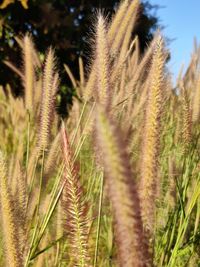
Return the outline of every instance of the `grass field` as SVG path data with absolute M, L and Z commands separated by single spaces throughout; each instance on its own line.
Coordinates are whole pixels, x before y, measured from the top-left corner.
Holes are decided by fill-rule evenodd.
M 22 39 L 16 39 L 22 50 L 23 63 L 21 69 L 17 69 L 11 62 L 4 62 L 21 77 L 24 96 L 15 98 L 9 85 L 0 89 L 0 205 L 1 209 L 0 222 L 0 267 L 20 267 L 109 266 L 132 267 L 164 266 L 169 267 L 200 266 L 200 142 L 200 48 L 195 46 L 186 74 L 180 73 L 175 86 L 173 86 L 170 71 L 166 66 L 168 54 L 164 38 L 158 31 L 144 55 L 140 54 L 138 36 L 131 36 L 137 19 L 139 1 L 123 0 L 111 22 L 107 21 L 100 12 L 97 17 L 95 30 L 93 36 L 93 53 L 90 60 L 90 68 L 84 66 L 81 57 L 79 61 L 80 79 L 76 80 L 66 63 L 64 67 L 77 94 L 73 101 L 73 106 L 67 119 L 62 121 L 56 112 L 56 96 L 59 89 L 59 71 L 56 66 L 56 57 L 53 49 L 49 48 L 43 63 L 36 50 L 31 36 L 27 35 Z

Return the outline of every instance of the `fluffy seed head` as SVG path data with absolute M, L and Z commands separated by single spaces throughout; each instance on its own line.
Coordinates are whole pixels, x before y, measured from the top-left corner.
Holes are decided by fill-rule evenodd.
M 157 172 L 159 164 L 158 164 L 160 141 L 161 119 L 161 115 L 163 107 L 163 90 L 162 86 L 163 82 L 164 61 L 163 42 L 162 37 L 158 38 L 156 47 L 154 52 L 152 66 L 150 76 L 151 74 L 150 80 L 151 80 L 149 89 L 147 102 L 143 141 L 142 160 L 141 170 L 140 193 L 141 202 L 142 208 L 142 216 L 144 225 L 148 230 L 148 231 L 152 232 L 154 227 L 155 207 L 155 203 L 157 192 L 158 184 L 159 184 Z
M 131 266 L 135 266 L 139 267 L 146 266 L 149 259 L 149 254 L 142 228 L 142 222 L 140 214 L 140 203 L 135 181 L 134 180 L 129 162 L 128 156 L 126 151 L 126 147 L 120 134 L 120 130 L 116 128 L 116 127 L 107 114 L 99 107 L 96 109 L 96 121 L 95 125 L 96 129 L 96 136 L 99 149 L 102 153 L 102 163 L 105 170 L 106 180 L 108 187 L 108 192 L 111 203 L 114 216 L 115 228 L 119 266 L 127 267 Z
M 97 89 L 98 101 L 103 105 L 108 106 L 109 96 L 110 93 L 109 89 L 109 54 L 108 49 L 107 36 L 105 20 L 102 15 L 99 15 L 98 19 L 96 36 L 96 53 L 97 57 L 96 62 L 97 64 L 96 69 L 97 67 L 96 73 L 97 85 Z
M 55 93 L 57 89 L 58 83 L 58 75 L 55 71 L 55 58 L 53 50 L 50 48 L 47 55 L 44 67 L 44 75 L 42 89 L 42 98 L 40 116 L 41 116 L 40 121 L 39 137 L 38 144 L 40 149 L 44 149 L 44 150 L 48 147 L 49 141 L 50 133 L 52 122 L 52 118 L 54 114 L 55 110 Z
M 22 257 L 20 249 L 19 250 L 20 246 L 18 239 L 17 233 L 18 233 L 16 217 L 13 208 L 13 204 L 11 198 L 10 192 L 7 179 L 7 171 L 5 163 L 4 157 L 1 151 L 0 152 L 0 189 L 1 211 L 2 224 L 3 233 L 4 245 L 6 253 L 6 260 L 7 266 L 19 267 L 23 266 Z
M 87 206 L 84 200 L 83 201 L 84 193 L 80 183 L 77 168 L 75 167 L 69 142 L 64 126 L 63 124 L 61 133 L 62 137 L 63 156 L 65 164 L 65 177 L 64 175 L 65 185 L 62 194 L 62 203 L 61 201 L 65 221 L 64 224 L 64 229 L 68 235 L 70 248 L 70 256 L 73 263 L 73 266 L 84 267 L 88 266 L 88 259 L 89 261 L 88 252 L 88 242 L 87 244 L 88 236 L 88 231 Z
M 120 24 L 118 28 L 117 33 L 114 40 L 111 45 L 111 50 L 113 55 L 115 55 L 118 51 L 121 45 L 125 35 L 127 31 L 127 27 L 129 26 L 130 21 L 131 21 L 133 16 L 137 13 L 139 5 L 139 0 L 133 0 L 130 4 L 123 19 Z
M 34 48 L 33 43 L 31 38 L 27 33 L 24 38 L 24 46 L 23 50 L 24 62 L 24 79 L 25 99 L 25 104 L 27 110 L 32 111 L 33 107 L 34 100 L 34 96 L 35 76 L 34 57 Z
M 112 43 L 116 35 L 120 25 L 122 22 L 126 14 L 128 8 L 129 2 L 128 0 L 123 0 L 125 1 L 122 1 L 112 21 L 108 31 L 108 36 L 109 44 L 113 44 Z
M 195 122 L 199 120 L 200 114 L 200 73 L 196 84 L 194 93 L 193 98 L 193 103 L 192 118 L 193 122 Z

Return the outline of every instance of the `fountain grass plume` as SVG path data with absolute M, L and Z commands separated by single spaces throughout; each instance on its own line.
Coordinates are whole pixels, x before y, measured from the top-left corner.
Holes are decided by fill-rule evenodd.
M 110 95 L 110 91 L 111 89 L 109 85 L 109 52 L 107 38 L 106 23 L 104 18 L 100 13 L 98 17 L 96 36 L 96 70 L 97 90 L 98 102 L 107 107 L 108 107 L 109 103 Z
M 109 48 L 110 52 L 110 55 L 116 55 L 117 51 L 120 50 L 120 45 L 122 44 L 124 36 L 125 36 L 128 25 L 129 25 L 133 15 L 136 14 L 139 6 L 139 0 L 135 0 L 129 4 L 129 0 L 125 0 L 119 7 L 119 8 L 114 17 L 108 30 L 105 35 L 106 35 L 106 39 L 105 39 L 103 44 L 106 49 L 105 51 L 104 49 L 105 56 Z M 97 74 L 96 65 L 97 63 L 95 59 L 92 65 L 91 70 L 86 86 L 84 94 L 84 98 L 85 100 L 89 100 L 92 96 L 95 96 L 94 92 L 96 87 L 97 80 L 96 79 L 96 72 Z M 101 34 L 106 31 L 105 30 L 105 22 L 103 23 L 101 18 L 99 21 L 99 27 L 103 24 L 102 27 Z M 98 26 L 97 29 L 97 39 L 98 37 L 98 30 Z M 100 17 L 102 17 L 101 14 Z M 98 44 L 98 39 L 97 42 Z M 107 60 L 108 62 L 108 57 Z
M 144 128 L 143 142 L 142 146 L 141 171 L 140 190 L 140 194 L 142 213 L 142 217 L 145 229 L 152 233 L 154 228 L 155 216 L 155 203 L 157 195 L 157 191 L 159 186 L 158 176 L 159 158 L 160 143 L 161 121 L 161 116 L 163 108 L 163 90 L 164 66 L 164 60 L 163 41 L 162 37 L 159 37 L 155 48 L 153 57 L 152 62 L 152 66 L 150 72 L 150 82 L 147 100 L 145 117 Z
M 197 81 L 195 85 L 193 98 L 192 115 L 192 120 L 193 122 L 197 122 L 199 121 L 200 113 L 200 73 L 199 73 Z
M 24 43 L 23 51 L 24 63 L 24 77 L 25 103 L 26 109 L 30 111 L 30 113 L 33 109 L 34 99 L 34 93 L 35 79 L 35 75 L 34 56 L 34 48 L 32 40 L 30 35 L 26 34 L 23 41 Z
M 123 0 L 125 1 L 121 1 L 121 3 L 118 8 L 116 13 L 113 18 L 108 31 L 108 36 L 109 44 L 112 44 L 116 35 L 118 31 L 119 27 L 123 20 L 126 15 L 127 10 L 129 5 L 129 0 Z
M 64 230 L 68 234 L 70 250 L 70 257 L 73 263 L 73 266 L 85 267 L 88 266 L 89 257 L 88 252 L 88 230 L 89 232 L 88 223 L 88 208 L 83 198 L 84 196 L 83 188 L 81 187 L 79 178 L 78 171 L 74 163 L 71 148 L 69 142 L 64 125 L 62 123 L 61 135 L 62 139 L 63 157 L 65 165 L 64 179 L 65 183 L 62 194 L 62 198 L 61 202 L 63 211 L 64 220 Z
M 190 104 L 187 91 L 186 90 L 182 84 L 181 86 L 181 93 L 182 111 L 182 134 L 183 152 L 184 154 L 189 151 L 188 150 L 192 140 L 192 112 L 190 106 Z
M 138 1 L 140 0 L 135 0 L 131 2 L 128 8 L 125 16 L 121 22 L 121 23 L 118 28 L 116 35 L 111 45 L 110 43 L 111 49 L 111 54 L 115 56 L 118 52 L 121 45 L 123 41 L 128 27 L 131 22 L 133 17 L 137 14 L 140 2 Z M 133 26 L 134 28 L 134 25 Z
M 101 151 L 101 160 L 105 171 L 107 186 L 108 184 L 108 195 L 112 205 L 112 209 L 114 216 L 115 235 L 119 266 L 127 267 L 132 266 L 139 267 L 148 266 L 150 258 L 147 243 L 143 232 L 139 197 L 135 180 L 132 174 L 131 167 L 129 161 L 129 157 L 120 131 L 109 117 L 99 105 L 96 110 L 95 133 L 99 151 Z
M 58 74 L 56 73 L 55 66 L 55 59 L 54 52 L 51 47 L 47 54 L 47 55 L 44 66 L 44 73 L 43 77 L 42 94 L 41 106 L 40 115 L 40 121 L 39 136 L 38 145 L 41 150 L 44 150 L 48 148 L 49 142 L 51 127 L 55 110 L 55 97 L 57 89 L 58 83 Z
M 5 160 L 3 155 L 1 151 L 0 152 L 0 192 L 1 208 L 1 212 L 2 224 L 3 234 L 4 246 L 6 254 L 6 266 L 9 267 L 21 267 L 23 266 L 23 262 L 17 234 L 18 232 L 17 225 L 18 227 L 17 220 L 13 207 L 13 201 L 12 201 L 10 192 L 7 179 L 7 172 Z

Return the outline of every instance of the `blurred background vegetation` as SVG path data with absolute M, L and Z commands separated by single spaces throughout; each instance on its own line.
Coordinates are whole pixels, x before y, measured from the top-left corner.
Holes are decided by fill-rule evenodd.
M 63 68 L 63 64 L 67 63 L 74 75 L 78 77 L 78 57 L 81 56 L 83 58 L 84 64 L 88 65 L 88 56 L 91 52 L 88 44 L 90 31 L 93 30 L 95 15 L 99 8 L 106 14 L 109 19 L 112 15 L 120 0 L 27 0 L 4 0 L 0 2 L 0 84 L 4 86 L 9 83 L 13 91 L 16 96 L 22 93 L 21 89 L 20 78 L 7 67 L 4 63 L 5 59 L 20 68 L 21 64 L 20 49 L 14 37 L 16 36 L 21 37 L 27 32 L 32 34 L 37 49 L 40 53 L 42 59 L 50 45 L 55 48 L 58 60 L 57 64 L 60 71 L 61 81 L 58 112 L 65 116 L 67 110 L 66 105 L 70 107 L 75 90 L 72 87 Z M 160 25 L 156 13 L 158 6 L 153 6 L 147 1 L 143 1 L 141 5 L 138 23 L 133 33 L 139 35 L 141 54 L 145 48 L 152 39 L 153 34 Z

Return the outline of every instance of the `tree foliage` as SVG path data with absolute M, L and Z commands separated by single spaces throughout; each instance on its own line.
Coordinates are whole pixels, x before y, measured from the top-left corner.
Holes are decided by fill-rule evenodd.
M 19 1 L 11 0 L 4 0 L 1 4 L 0 15 L 0 80 L 3 85 L 11 81 L 16 94 L 21 93 L 19 78 L 15 77 L 13 73 L 3 62 L 5 60 L 12 62 L 18 67 L 22 66 L 19 57 L 20 50 L 14 36 L 22 36 L 27 32 L 31 33 L 38 49 L 43 57 L 50 45 L 56 49 L 56 54 L 58 58 L 58 64 L 60 69 L 64 69 L 62 64 L 67 63 L 76 77 L 78 74 L 78 56 L 82 56 L 85 64 L 88 64 L 87 59 L 90 52 L 88 42 L 90 41 L 88 37 L 93 27 L 97 11 L 100 8 L 107 16 L 109 20 L 113 14 L 120 0 L 72 0 L 68 1 L 64 0 L 23 0 Z M 152 34 L 157 26 L 158 20 L 156 16 L 151 14 L 150 10 L 157 8 L 151 5 L 146 1 L 141 6 L 138 23 L 135 32 L 138 36 L 140 41 L 141 51 L 143 51 L 148 43 L 152 40 Z M 66 86 L 61 93 L 65 98 L 65 102 L 70 100 L 71 93 L 66 94 Z M 62 84 L 68 83 L 64 70 L 61 74 Z

